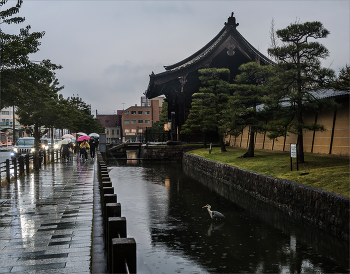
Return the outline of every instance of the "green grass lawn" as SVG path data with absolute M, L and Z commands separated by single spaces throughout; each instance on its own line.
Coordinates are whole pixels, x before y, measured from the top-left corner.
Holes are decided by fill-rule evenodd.
M 276 152 L 261 150 L 255 150 L 255 157 L 239 159 L 247 150 L 239 148 L 227 147 L 228 151 L 222 153 L 218 147 L 214 147 L 209 155 L 209 149 L 200 149 L 188 152 L 205 158 L 224 163 L 244 169 L 273 176 L 273 177 L 286 179 L 310 186 L 322 189 L 348 197 L 349 197 L 349 157 L 309 154 L 305 154 L 305 163 L 299 164 L 299 171 L 296 170 L 296 159 L 293 157 L 293 171 L 290 171 L 290 152 Z M 300 175 L 307 172 L 307 175 Z

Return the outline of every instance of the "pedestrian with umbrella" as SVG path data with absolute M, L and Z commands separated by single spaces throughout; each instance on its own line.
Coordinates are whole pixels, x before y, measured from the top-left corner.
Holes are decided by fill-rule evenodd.
M 95 150 L 98 144 L 94 137 L 92 136 L 91 136 L 89 141 L 90 151 L 90 155 L 92 159 L 93 160 L 95 156 Z
M 69 159 L 69 143 L 71 143 L 71 139 L 67 138 L 61 141 L 61 145 L 60 150 L 62 154 L 62 161 L 68 161 Z
M 83 154 L 85 156 L 85 160 L 89 159 L 88 158 L 87 150 L 90 148 L 89 143 L 86 141 L 91 138 L 89 138 L 88 136 L 88 138 L 84 138 L 82 139 L 83 141 L 80 145 L 80 152 L 81 158 Z M 78 141 L 80 138 L 82 137 L 78 138 Z M 85 137 L 87 136 L 82 136 Z

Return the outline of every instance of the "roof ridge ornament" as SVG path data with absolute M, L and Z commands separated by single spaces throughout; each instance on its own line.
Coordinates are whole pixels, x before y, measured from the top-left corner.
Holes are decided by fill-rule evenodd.
M 235 29 L 239 24 L 240 23 L 236 23 L 236 18 L 232 15 L 234 15 L 234 12 L 232 12 L 230 17 L 228 19 L 227 23 L 225 23 L 225 26 L 233 26 Z

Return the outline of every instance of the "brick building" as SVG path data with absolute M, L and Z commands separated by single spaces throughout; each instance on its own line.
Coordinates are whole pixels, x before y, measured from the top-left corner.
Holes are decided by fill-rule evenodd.
M 144 96 L 141 99 L 141 106 L 136 105 L 128 108 L 123 112 L 122 117 L 122 136 L 123 142 L 129 141 L 134 142 L 140 141 L 143 133 L 147 127 L 151 127 L 153 124 L 159 120 L 161 109 L 162 111 L 162 105 L 164 101 L 164 97 L 157 97 L 150 100 L 146 102 Z
M 96 117 L 99 121 L 104 128 L 105 126 L 106 139 L 107 143 L 119 143 L 122 141 L 122 137 L 121 132 L 122 134 L 121 119 L 123 111 L 124 110 L 117 110 L 117 113 L 113 114 L 97 114 Z

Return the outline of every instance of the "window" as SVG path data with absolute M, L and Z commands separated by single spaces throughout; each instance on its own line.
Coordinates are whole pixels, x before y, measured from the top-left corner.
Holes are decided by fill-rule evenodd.
M 107 135 L 109 135 L 109 131 L 107 129 Z
M 138 114 L 142 115 L 143 113 L 143 111 L 138 111 Z
M 129 111 L 125 111 L 125 112 L 123 113 L 127 115 L 131 113 Z
M 110 120 L 105 120 L 105 123 L 110 123 Z
M 146 125 L 147 124 L 150 124 L 150 120 L 145 120 Z
M 112 135 L 114 135 L 114 129 L 112 129 Z
M 116 134 L 119 135 L 119 130 L 117 128 Z
M 136 114 L 136 111 L 131 111 L 131 114 Z
M 10 115 L 10 111 L 2 111 L 2 115 Z
M 150 111 L 144 111 L 146 112 L 144 113 L 149 115 L 150 113 Z
M 143 123 L 143 120 L 138 120 L 138 123 Z
M 138 129 L 138 133 L 142 133 L 143 131 L 143 129 Z
M 124 120 L 125 125 L 126 124 L 129 124 L 129 120 Z
M 131 124 L 136 124 L 136 120 L 131 120 Z
M 131 129 L 132 134 L 133 133 L 136 133 L 136 129 Z
M 131 131 L 129 129 L 125 129 L 125 133 L 129 133 Z

